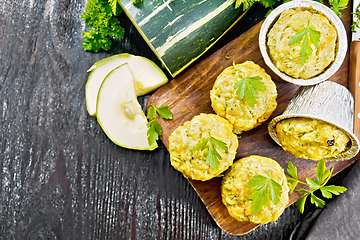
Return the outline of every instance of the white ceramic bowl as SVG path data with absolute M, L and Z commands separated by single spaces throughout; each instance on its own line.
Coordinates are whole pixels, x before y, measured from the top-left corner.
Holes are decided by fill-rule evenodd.
M 347 51 L 348 46 L 347 35 L 346 31 L 343 24 L 341 20 L 331 9 L 324 5 L 320 3 L 314 1 L 306 0 L 294 0 L 289 2 L 288 2 L 281 5 L 272 11 L 264 21 L 261 27 L 259 35 L 259 45 L 261 53 L 266 64 L 272 71 L 285 81 L 290 82 L 294 84 L 303 86 L 316 84 L 326 80 L 332 76 L 341 66 L 345 58 Z M 300 79 L 292 77 L 277 69 L 270 58 L 268 54 L 268 50 L 266 45 L 267 39 L 267 34 L 280 15 L 284 10 L 291 9 L 297 7 L 311 7 L 316 10 L 324 14 L 330 21 L 333 25 L 337 31 L 338 35 L 338 39 L 335 59 L 330 66 L 325 69 L 321 74 L 309 79 Z

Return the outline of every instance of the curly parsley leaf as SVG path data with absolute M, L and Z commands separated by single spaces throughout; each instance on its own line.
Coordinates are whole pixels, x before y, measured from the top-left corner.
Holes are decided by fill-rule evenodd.
M 307 23 L 307 27 L 294 35 L 290 38 L 289 42 L 289 46 L 302 42 L 300 53 L 301 61 L 301 65 L 304 65 L 307 60 L 312 53 L 313 50 L 311 46 L 310 41 L 317 47 L 319 47 L 320 41 L 320 32 L 315 30 L 310 27 L 310 22 L 308 19 Z
M 345 187 L 332 185 L 326 186 L 327 183 L 331 177 L 333 171 L 333 167 L 329 170 L 326 169 L 325 160 L 320 160 L 317 165 L 315 171 L 317 179 L 310 178 L 306 178 L 306 182 L 303 182 L 298 179 L 296 167 L 289 161 L 288 163 L 288 167 L 287 171 L 290 176 L 287 176 L 288 181 L 291 185 L 291 189 L 295 188 L 297 184 L 301 184 L 307 186 L 311 189 L 310 191 L 305 189 L 294 189 L 300 194 L 306 194 L 295 203 L 295 204 L 301 213 L 305 212 L 304 211 L 305 205 L 307 197 L 310 196 L 310 202 L 316 206 L 322 208 L 325 206 L 325 201 L 314 194 L 319 189 L 323 197 L 328 198 L 332 198 L 333 195 L 339 195 L 347 190 Z
M 84 37 L 83 44 L 84 50 L 89 51 L 97 52 L 102 49 L 106 51 L 110 49 L 112 42 L 112 38 L 123 38 L 125 30 L 121 26 L 117 16 L 121 13 L 121 9 L 117 0 L 88 0 L 88 1 L 85 7 L 85 11 L 82 13 L 81 18 L 89 28 L 87 32 L 83 31 L 82 33 Z
M 275 5 L 277 1 L 280 1 L 278 0 L 260 0 L 261 5 L 262 5 L 266 8 L 271 8 Z
M 108 2 L 111 7 L 113 13 L 116 17 L 119 13 L 119 9 L 120 11 L 119 7 L 118 0 L 108 0 Z
M 83 43 L 82 45 L 84 50 L 88 51 L 92 51 L 97 52 L 101 50 L 101 49 L 108 50 L 110 49 L 112 42 L 110 38 L 109 37 L 105 37 L 100 33 L 99 32 L 94 30 L 95 29 L 89 29 L 89 31 L 87 32 L 82 32 L 82 33 L 84 37 Z
M 191 151 L 194 151 L 205 150 L 208 144 L 209 148 L 208 153 L 206 157 L 206 162 L 210 164 L 211 168 L 217 171 L 220 163 L 219 160 L 223 160 L 222 159 L 221 155 L 217 152 L 216 148 L 223 150 L 227 152 L 228 150 L 227 144 L 211 136 L 210 131 L 209 133 L 209 137 L 202 141 L 197 144 Z
M 266 206 L 270 203 L 270 199 L 276 205 L 278 204 L 281 194 L 282 189 L 281 185 L 271 178 L 272 173 L 272 171 L 270 175 L 271 176 L 267 177 L 260 175 L 256 175 L 251 179 L 247 182 L 246 188 L 258 190 L 252 193 L 249 197 L 250 200 L 252 200 L 251 205 L 251 210 L 254 214 L 258 212 L 263 207 L 261 206 Z
M 258 0 L 235 0 L 235 8 L 239 8 L 242 4 L 243 6 L 243 11 L 244 11 L 250 8 L 254 3 L 260 1 Z
M 239 99 L 243 101 L 247 101 L 250 107 L 253 108 L 255 105 L 259 96 L 258 92 L 259 90 L 264 91 L 266 90 L 266 85 L 262 82 L 262 78 L 259 76 L 249 77 L 242 73 L 240 69 L 237 69 L 236 65 L 234 63 L 234 67 L 236 71 L 236 75 L 238 76 L 243 75 L 244 77 L 242 78 L 234 84 L 234 89 L 236 89 L 236 93 Z
M 168 119 L 172 119 L 172 114 L 167 105 L 162 106 L 158 108 L 151 104 L 148 110 L 147 117 L 148 121 L 147 125 L 148 129 L 147 133 L 148 141 L 149 145 L 151 145 L 156 141 L 158 140 L 160 135 L 162 134 L 162 130 L 161 126 L 157 121 L 157 115 L 158 113 L 161 118 Z

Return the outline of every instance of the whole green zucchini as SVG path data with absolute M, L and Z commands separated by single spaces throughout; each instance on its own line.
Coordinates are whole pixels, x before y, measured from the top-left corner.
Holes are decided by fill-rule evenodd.
M 156 0 L 143 0 L 138 7 L 129 0 L 119 0 L 120 4 L 124 11 L 133 23 L 150 47 L 172 76 L 175 76 L 203 54 L 207 50 L 239 20 L 245 13 L 242 8 L 234 8 L 234 0 L 174 0 L 170 1 Z

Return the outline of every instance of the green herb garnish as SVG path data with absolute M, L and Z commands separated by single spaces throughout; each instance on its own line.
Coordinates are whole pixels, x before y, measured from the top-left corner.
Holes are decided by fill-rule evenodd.
M 254 191 L 249 197 L 250 200 L 252 200 L 251 205 L 251 212 L 255 214 L 256 213 L 263 207 L 261 206 L 266 206 L 270 203 L 270 199 L 276 205 L 278 204 L 281 194 L 282 189 L 281 185 L 271 178 L 272 173 L 272 171 L 270 175 L 271 176 L 267 177 L 260 175 L 256 175 L 251 179 L 247 183 L 246 187 L 251 189 L 255 189 L 258 191 Z
M 259 0 L 235 0 L 235 8 L 237 8 L 241 6 L 242 5 L 243 5 L 243 9 L 244 11 L 250 8 L 254 3 L 258 1 Z
M 158 108 L 151 104 L 148 110 L 147 117 L 148 121 L 147 125 L 148 129 L 147 134 L 149 146 L 153 144 L 158 140 L 160 135 L 162 134 L 162 130 L 161 126 L 157 121 L 157 115 L 158 113 L 161 118 L 168 119 L 172 119 L 172 114 L 167 105 L 162 106 Z
M 330 8 L 340 17 L 342 17 L 342 15 L 340 11 L 347 8 L 348 4 L 348 0 L 329 0 Z
M 228 150 L 227 144 L 211 136 L 210 131 L 209 132 L 209 137 L 204 140 L 200 142 L 190 151 L 194 152 L 192 151 L 204 150 L 208 144 L 209 148 L 208 153 L 206 158 L 206 162 L 210 164 L 211 168 L 217 171 L 219 166 L 219 160 L 223 160 L 222 159 L 221 155 L 217 152 L 216 148 L 221 149 L 227 152 Z
M 347 189 L 342 186 L 337 186 L 333 185 L 325 186 L 331 177 L 332 171 L 333 173 L 333 168 L 326 170 L 325 160 L 320 160 L 317 165 L 315 170 L 317 179 L 310 178 L 306 178 L 306 182 L 300 181 L 297 176 L 297 168 L 293 165 L 291 161 L 288 162 L 288 167 L 287 171 L 290 176 L 287 175 L 287 179 L 291 186 L 290 192 L 291 194 L 294 190 L 301 194 L 306 194 L 295 203 L 300 212 L 303 213 L 304 211 L 305 203 L 308 196 L 310 195 L 310 199 L 311 203 L 316 205 L 318 207 L 323 208 L 325 205 L 325 200 L 321 199 L 313 193 L 319 189 L 323 197 L 328 198 L 332 198 L 332 194 L 337 195 L 346 191 Z M 298 184 L 302 184 L 308 186 L 312 190 L 300 189 L 294 189 Z
M 291 37 L 288 44 L 291 45 L 302 42 L 300 53 L 301 59 L 301 65 L 304 65 L 307 60 L 312 53 L 313 50 L 311 46 L 310 41 L 317 47 L 319 47 L 320 43 L 320 32 L 313 29 L 308 25 L 310 25 L 310 21 L 308 19 L 307 23 L 307 27 L 303 30 L 302 30 Z
M 105 50 L 105 51 L 109 50 L 112 44 L 112 41 L 110 37 L 115 38 L 123 38 L 125 30 L 120 26 L 120 22 L 117 17 L 122 11 L 117 0 L 88 0 L 81 18 L 89 28 L 87 32 L 83 31 L 82 34 L 84 36 L 83 45 L 83 50 L 97 52 L 101 49 Z
M 265 91 L 266 89 L 266 85 L 262 82 L 262 78 L 259 76 L 249 77 L 244 74 L 241 70 L 237 68 L 235 64 L 233 64 L 234 69 L 236 70 L 236 75 L 242 80 L 237 81 L 234 85 L 234 89 L 236 89 L 236 93 L 239 99 L 243 101 L 246 100 L 252 109 L 255 105 L 259 97 L 258 90 Z M 239 76 L 243 76 L 242 78 Z
M 239 8 L 242 4 L 244 11 L 249 9 L 255 2 L 258 2 L 267 9 L 269 9 L 266 15 L 267 16 L 274 8 L 279 3 L 285 3 L 291 1 L 291 0 L 241 0 L 235 0 L 235 8 Z M 328 0 L 331 9 L 340 17 L 342 17 L 340 10 L 346 9 L 348 4 L 348 0 Z M 317 2 L 324 3 L 323 0 L 316 0 Z
M 350 13 L 352 14 L 354 19 L 353 18 L 353 22 L 351 26 L 351 31 L 354 32 L 355 32 L 357 28 L 360 28 L 360 4 L 358 4 L 357 8 L 356 6 L 355 12 Z

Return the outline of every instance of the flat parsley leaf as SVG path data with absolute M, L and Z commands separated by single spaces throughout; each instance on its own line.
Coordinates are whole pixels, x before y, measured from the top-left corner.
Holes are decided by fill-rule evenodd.
M 258 76 L 250 77 L 247 76 L 238 69 L 234 63 L 233 65 L 237 76 L 240 77 L 240 75 L 245 76 L 238 81 L 234 84 L 234 89 L 236 89 L 236 93 L 239 99 L 243 101 L 244 101 L 245 98 L 252 109 L 255 105 L 259 97 L 258 90 L 265 91 L 266 89 L 266 85 L 262 82 L 262 78 Z
M 265 177 L 261 175 L 256 175 L 251 179 L 248 182 L 246 186 L 248 188 L 257 190 L 252 193 L 249 197 L 250 200 L 252 200 L 251 205 L 251 210 L 254 214 L 258 212 L 263 207 L 261 206 L 266 206 L 270 203 L 270 199 L 276 205 L 278 204 L 281 194 L 282 189 L 281 185 L 271 178 L 272 172 L 271 173 L 269 177 Z
M 326 168 L 325 161 L 319 161 L 317 165 L 317 168 L 315 170 L 316 175 L 319 182 L 321 183 L 325 181 L 325 179 L 329 178 L 330 174 L 331 176 L 332 171 L 330 170 L 326 170 Z
M 305 209 L 304 209 L 307 198 L 308 195 L 305 195 L 305 196 L 296 201 L 295 204 L 298 209 L 301 213 L 303 213 Z
M 170 110 L 169 110 L 167 105 L 165 105 L 158 108 L 155 108 L 154 106 L 154 108 L 156 111 L 160 116 L 161 117 L 165 119 L 172 119 L 172 114 Z
M 325 206 L 325 201 L 321 199 L 314 194 L 314 192 L 311 192 L 310 195 L 310 200 L 312 204 L 315 204 L 315 206 L 322 208 Z
M 148 130 L 147 133 L 148 138 L 148 142 L 150 146 L 156 142 L 159 138 L 159 137 L 162 133 L 161 125 L 157 122 L 156 118 L 153 119 L 147 123 Z
M 294 189 L 300 194 L 306 194 L 295 203 L 300 212 L 303 213 L 307 197 L 310 195 L 310 202 L 318 207 L 323 208 L 325 205 L 325 201 L 314 194 L 315 191 L 320 190 L 323 197 L 327 198 L 331 198 L 333 194 L 338 195 L 348 190 L 345 187 L 332 185 L 326 186 L 327 183 L 332 175 L 333 169 L 327 170 L 324 160 L 320 160 L 317 165 L 315 171 L 317 179 L 310 178 L 306 178 L 306 182 L 303 182 L 298 179 L 296 167 L 289 161 L 288 163 L 288 167 L 287 171 L 290 176 L 287 176 L 287 179 L 291 186 L 292 191 L 296 186 L 298 184 L 302 184 L 308 186 L 312 190 L 300 189 Z
M 158 108 L 151 104 L 148 110 L 147 117 L 148 121 L 147 125 L 148 129 L 147 133 L 148 141 L 149 145 L 151 145 L 156 141 L 158 140 L 160 135 L 162 134 L 162 130 L 161 126 L 157 121 L 157 113 L 161 117 L 165 119 L 172 119 L 172 114 L 167 105 L 162 106 Z
M 299 182 L 297 176 L 297 170 L 296 166 L 293 165 L 291 161 L 288 162 L 288 167 L 287 171 L 290 176 L 286 175 L 287 179 L 290 184 L 291 188 L 290 187 L 290 192 L 291 194 L 294 190 L 296 186 Z
M 332 198 L 332 194 L 337 195 L 346 191 L 347 189 L 345 187 L 341 186 L 329 185 L 330 186 L 325 186 L 320 189 L 320 190 L 322 194 L 325 198 Z
M 313 50 L 311 46 L 310 41 L 317 47 L 319 47 L 320 41 L 320 32 L 315 30 L 310 27 L 310 22 L 308 19 L 307 23 L 307 27 L 303 30 L 300 31 L 290 38 L 288 45 L 290 46 L 301 42 L 302 38 L 303 40 L 300 52 L 301 61 L 301 65 L 304 65 L 307 60 L 312 53 Z
M 148 110 L 147 117 L 147 119 L 155 118 L 156 116 L 156 108 L 152 105 L 151 104 Z
M 220 163 L 219 160 L 223 160 L 222 159 L 221 155 L 217 152 L 216 148 L 221 149 L 227 152 L 228 150 L 227 144 L 211 136 L 210 131 L 209 132 L 209 137 L 202 141 L 197 144 L 191 151 L 195 151 L 204 150 L 208 144 L 209 148 L 208 153 L 206 157 L 206 162 L 210 164 L 211 168 L 217 171 Z

